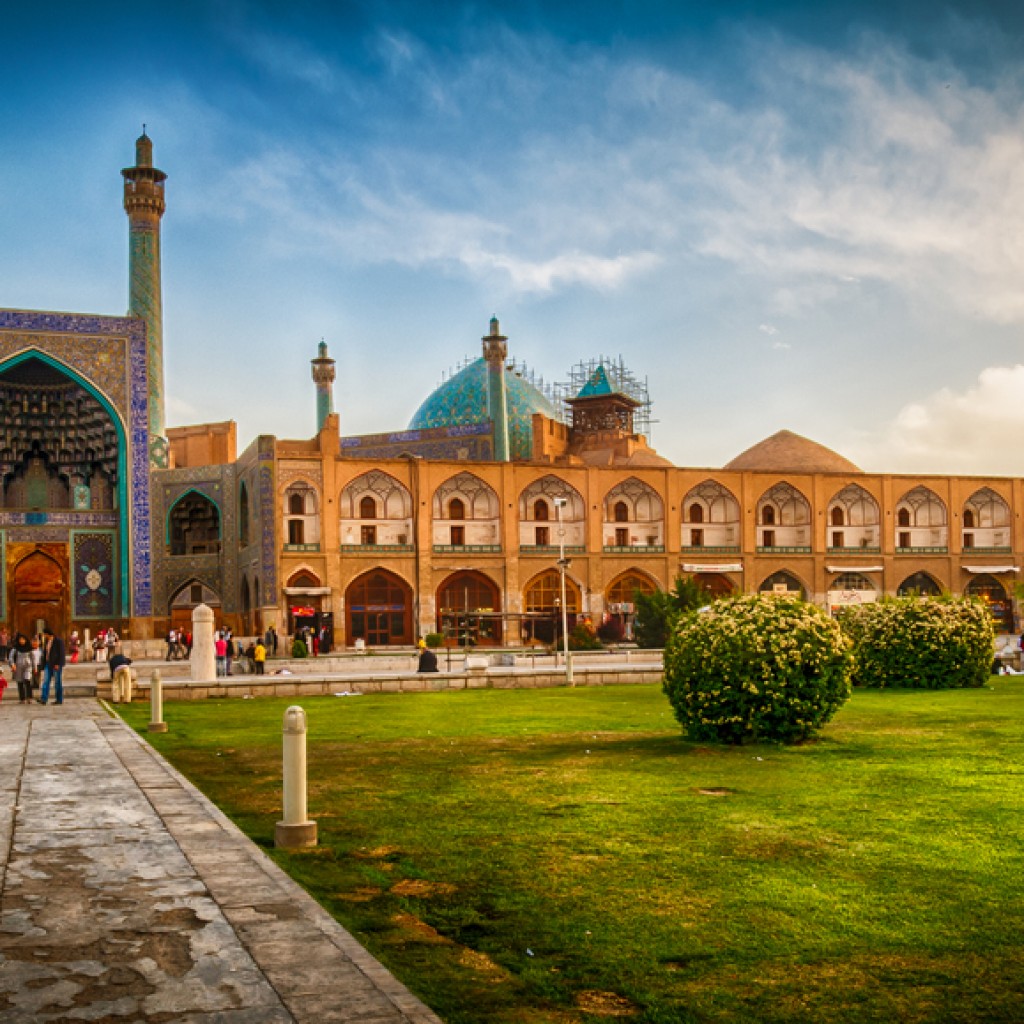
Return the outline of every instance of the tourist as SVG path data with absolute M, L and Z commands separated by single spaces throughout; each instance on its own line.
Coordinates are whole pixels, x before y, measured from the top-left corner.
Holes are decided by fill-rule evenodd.
M 235 656 L 235 646 L 232 630 L 228 629 L 225 634 L 225 670 L 224 674 L 227 676 L 232 676 L 232 660 Z
M 419 654 L 417 673 L 439 672 L 437 655 L 431 649 L 427 647 L 425 640 L 421 638 L 418 642 Z
M 227 644 L 223 631 L 216 634 L 215 647 L 215 655 L 216 675 L 219 677 L 225 675 Z
M 114 674 L 118 668 L 131 666 L 132 660 L 120 652 L 113 654 L 109 661 L 111 676 L 112 680 Z
M 62 674 L 66 659 L 64 642 L 62 638 L 55 636 L 51 629 L 47 627 L 44 631 L 45 645 L 43 660 L 45 665 L 45 676 L 41 693 L 40 703 L 44 705 L 47 703 L 52 682 L 54 686 L 54 703 L 58 705 L 63 704 L 63 697 Z
M 0 660 L 7 661 L 9 656 L 11 639 L 10 634 L 7 628 L 3 627 L 0 631 Z
M 165 660 L 169 662 L 176 657 L 178 645 L 178 632 L 172 627 L 168 632 L 165 639 L 166 647 L 166 653 Z
M 33 665 L 32 672 L 32 683 L 33 689 L 38 688 L 41 684 L 43 665 L 43 650 L 38 636 L 32 638 L 30 648 Z
M 12 675 L 18 687 L 19 703 L 24 704 L 31 703 L 32 695 L 32 673 L 33 665 L 31 651 L 31 647 L 27 638 L 23 633 L 18 633 L 15 638 L 14 645 L 10 647 L 8 659 L 12 667 Z
M 264 667 L 267 655 L 267 651 L 262 640 L 257 637 L 253 650 L 252 658 L 255 674 L 260 675 L 264 675 Z
M 73 630 L 69 638 L 68 649 L 69 660 L 72 664 L 76 664 L 79 658 L 81 645 L 79 635 L 77 630 Z
M 107 657 L 106 636 L 106 630 L 100 629 L 97 633 L 92 645 L 95 659 L 98 662 L 106 661 Z

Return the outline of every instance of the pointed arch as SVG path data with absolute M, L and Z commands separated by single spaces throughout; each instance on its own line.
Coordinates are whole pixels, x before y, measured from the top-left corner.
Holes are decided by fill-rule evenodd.
M 412 620 L 413 598 L 412 589 L 406 581 L 396 574 L 382 568 L 375 568 L 356 577 L 347 587 L 345 593 L 346 636 L 349 644 L 361 641 L 368 646 L 406 645 L 413 643 L 413 627 Z
M 496 551 L 500 551 L 500 501 L 494 489 L 478 476 L 466 470 L 446 479 L 434 492 L 432 499 L 432 536 L 435 549 L 469 547 Z
M 798 551 L 808 551 L 810 547 L 811 513 L 810 504 L 802 492 L 786 481 L 780 481 L 761 495 L 756 505 L 757 539 L 758 547 L 765 549 L 780 548 Z
M 827 506 L 828 530 L 827 547 L 833 550 L 849 548 L 872 551 L 880 550 L 880 506 L 870 493 L 856 483 L 850 483 L 832 496 Z
M 758 588 L 761 593 L 795 596 L 806 599 L 806 588 L 800 579 L 793 573 L 787 570 L 780 570 L 767 577 Z
M 919 596 L 923 597 L 940 596 L 943 591 L 942 586 L 928 572 L 918 571 L 905 578 L 899 585 L 897 589 L 897 596 Z
M 682 529 L 681 542 L 683 547 L 713 549 L 728 551 L 738 551 L 740 531 L 740 507 L 736 498 L 730 490 L 715 480 L 708 478 L 689 490 L 682 501 Z
M 939 553 L 945 553 L 948 542 L 948 512 L 945 504 L 930 488 L 920 485 L 905 493 L 895 505 L 896 530 L 895 545 L 897 550 Z
M 644 547 L 653 550 L 662 550 L 664 546 L 664 501 L 653 487 L 634 476 L 621 481 L 606 493 L 603 503 L 604 510 L 603 543 L 606 549 L 628 549 Z
M 341 540 L 342 547 L 411 547 L 413 532 L 413 503 L 410 491 L 399 481 L 388 473 L 375 469 L 356 477 L 342 489 L 339 503 Z
M 437 631 L 453 639 L 461 646 L 501 644 L 502 640 L 502 603 L 500 586 L 484 572 L 466 569 L 454 572 L 442 581 L 436 591 Z
M 994 552 L 1008 552 L 1012 549 L 1011 540 L 1011 510 L 1006 500 L 990 487 L 983 487 L 973 493 L 964 504 L 962 515 L 962 548 L 967 549 L 979 549 Z
M 208 495 L 194 488 L 189 488 L 176 498 L 167 510 L 166 521 L 166 541 L 169 554 L 173 556 L 220 553 L 222 546 L 222 516 L 218 503 Z

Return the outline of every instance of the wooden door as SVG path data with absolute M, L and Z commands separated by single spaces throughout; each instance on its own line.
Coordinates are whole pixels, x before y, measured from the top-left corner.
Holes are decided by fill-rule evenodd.
M 67 603 L 66 568 L 47 551 L 36 550 L 17 563 L 13 571 L 11 604 L 14 629 L 31 637 L 43 627 L 48 627 L 58 636 L 64 637 L 67 623 Z

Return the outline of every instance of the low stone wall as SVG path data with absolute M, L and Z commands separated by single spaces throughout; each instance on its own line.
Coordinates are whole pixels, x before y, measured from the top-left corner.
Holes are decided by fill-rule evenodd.
M 417 692 L 476 689 L 530 689 L 566 686 L 565 669 L 491 667 L 483 670 L 432 673 L 386 672 L 327 676 L 295 675 L 235 676 L 205 681 L 171 679 L 162 681 L 163 700 L 170 701 L 218 698 L 326 696 L 340 693 L 359 694 Z M 662 682 L 661 664 L 648 663 L 637 665 L 618 664 L 606 667 L 574 667 L 574 685 L 579 686 L 621 685 Z M 140 671 L 135 685 L 134 698 L 136 702 L 149 700 L 150 678 Z M 100 682 L 97 695 L 109 700 L 111 693 L 110 682 Z

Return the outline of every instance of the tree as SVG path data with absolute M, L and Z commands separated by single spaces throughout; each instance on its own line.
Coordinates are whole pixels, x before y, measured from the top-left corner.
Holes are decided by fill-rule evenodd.
M 710 591 L 693 576 L 677 576 L 670 591 L 657 590 L 648 595 L 638 591 L 633 595 L 636 612 L 634 632 L 638 645 L 645 648 L 664 648 L 673 627 L 681 615 L 710 604 L 714 599 Z

